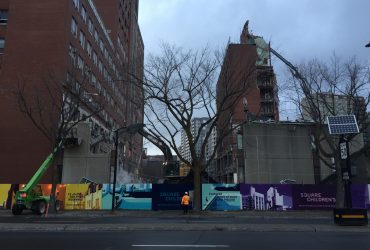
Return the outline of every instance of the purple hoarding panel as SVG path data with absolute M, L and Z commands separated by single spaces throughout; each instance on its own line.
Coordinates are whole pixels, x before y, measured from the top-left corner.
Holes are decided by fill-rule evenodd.
M 336 189 L 335 185 L 292 185 L 293 203 L 293 209 L 298 210 L 308 210 L 317 209 L 322 210 L 331 209 L 335 208 L 336 198 Z
M 292 209 L 293 204 L 292 201 L 292 194 L 291 185 L 278 184 L 274 185 L 266 184 L 241 184 L 240 190 L 242 197 L 242 204 L 243 210 L 285 210 Z
M 370 210 L 370 197 L 369 192 L 370 194 L 370 185 L 366 184 L 353 184 L 351 185 L 352 201 L 352 207 L 354 208 L 358 208 Z

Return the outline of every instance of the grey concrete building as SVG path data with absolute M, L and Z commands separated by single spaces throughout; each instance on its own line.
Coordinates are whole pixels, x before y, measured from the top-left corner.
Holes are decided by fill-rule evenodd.
M 277 184 L 285 180 L 292 180 L 300 184 L 315 184 L 314 177 L 313 157 L 309 131 L 310 124 L 294 123 L 249 123 L 244 125 L 243 130 L 244 168 L 244 173 L 237 173 L 244 176 L 244 183 Z
M 96 183 L 110 183 L 111 171 L 111 166 L 110 153 L 91 153 L 90 149 L 91 139 L 90 126 L 88 122 L 82 122 L 77 124 L 73 131 L 73 136 L 81 142 L 79 146 L 68 148 L 67 146 L 64 150 L 63 164 L 62 183 L 79 183 L 83 177 Z

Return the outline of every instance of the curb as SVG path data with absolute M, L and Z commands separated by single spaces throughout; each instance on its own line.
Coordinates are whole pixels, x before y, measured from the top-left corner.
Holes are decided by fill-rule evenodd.
M 27 231 L 50 232 L 88 232 L 111 231 L 236 231 L 259 232 L 340 232 L 363 233 L 370 233 L 370 227 L 366 226 L 351 226 L 323 225 L 297 225 L 275 224 L 249 224 L 245 225 L 235 224 L 220 225 L 208 224 L 203 224 L 199 225 L 195 224 L 164 224 L 160 225 L 146 224 L 90 224 L 86 225 L 66 224 L 24 224 L 0 223 L 0 231 Z

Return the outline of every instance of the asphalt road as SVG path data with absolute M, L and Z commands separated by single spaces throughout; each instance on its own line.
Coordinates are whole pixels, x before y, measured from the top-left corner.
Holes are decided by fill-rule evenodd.
M 166 231 L 141 231 L 119 232 L 102 232 L 2 232 L 0 235 L 0 249 L 9 250 L 25 249 L 30 250 L 57 249 L 80 250 L 86 249 L 91 250 L 110 250 L 133 249 L 137 250 L 142 249 L 150 250 L 161 249 L 193 249 L 197 248 L 206 249 L 249 249 L 262 250 L 266 249 L 303 250 L 329 250 L 333 249 L 338 250 L 345 250 L 352 249 L 361 250 L 370 249 L 369 233 L 343 233 L 323 232 L 319 233 L 295 232 L 228 232 L 206 231 L 186 231 L 182 232 Z

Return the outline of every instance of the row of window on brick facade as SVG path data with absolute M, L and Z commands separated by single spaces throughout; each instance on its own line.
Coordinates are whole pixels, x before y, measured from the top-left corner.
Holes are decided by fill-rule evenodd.
M 95 29 L 95 40 L 97 44 L 101 50 L 102 55 L 103 55 L 108 63 L 108 64 L 114 73 L 116 78 L 120 80 L 120 74 L 112 58 L 107 49 L 104 45 L 103 41 L 99 36 L 97 31 Z M 97 65 L 98 58 L 98 54 L 97 53 L 93 48 L 92 44 L 86 38 L 86 37 L 85 33 L 81 30 L 79 32 L 79 42 L 81 46 L 84 50 L 86 50 L 88 56 L 93 59 L 94 64 Z M 72 17 L 71 26 L 71 32 L 76 39 L 78 36 L 78 25 L 76 20 Z
M 122 105 L 123 103 L 123 96 L 118 90 L 116 87 L 116 83 L 115 82 L 104 66 L 101 60 L 99 60 L 99 64 L 95 50 L 93 56 L 93 61 L 94 65 L 98 67 L 99 71 L 103 76 L 105 81 L 109 84 L 113 91 L 117 96 L 121 103 Z M 75 64 L 77 59 L 77 66 L 80 70 L 85 71 L 90 71 L 89 70 L 88 66 L 85 66 L 85 63 L 81 56 L 75 54 L 75 50 L 72 45 L 70 45 L 69 52 L 74 63 Z M 92 72 L 91 74 L 91 81 L 95 86 L 96 81 L 96 77 Z
M 0 25 L 7 25 L 8 21 L 8 10 L 2 9 L 0 9 Z
M 7 25 L 8 21 L 8 10 L 1 9 L 0 12 L 0 25 Z M 4 53 L 5 45 L 5 39 L 4 37 L 0 37 L 0 54 Z
M 99 41 L 99 34 L 95 28 L 94 30 L 94 24 L 92 20 L 88 15 L 85 7 L 81 4 L 81 17 L 84 23 L 88 25 L 88 30 L 95 40 L 100 47 L 103 46 L 101 39 Z M 117 43 L 122 53 L 124 58 L 124 62 L 126 62 L 127 58 L 126 53 L 124 49 L 123 45 L 118 35 L 117 38 Z M 79 12 L 80 1 L 78 0 L 72 0 L 74 1 L 74 5 L 78 12 Z M 103 52 L 106 53 L 107 51 Z M 120 56 L 118 55 L 117 55 L 118 57 Z M 122 30 L 124 33 L 123 29 Z
M 90 82 L 96 89 L 97 91 L 103 95 L 107 102 L 111 104 L 113 107 L 114 103 L 113 98 L 109 95 L 107 90 L 100 83 L 97 79 L 95 75 L 90 69 L 84 62 L 81 56 L 77 55 L 74 51 L 72 45 L 70 45 L 70 55 L 72 63 L 75 65 L 77 64 L 77 68 L 85 75 Z M 106 71 L 105 66 L 103 72 L 104 78 L 109 85 L 112 90 L 112 91 L 116 96 L 121 104 L 123 105 L 123 101 L 124 101 L 123 95 L 117 87 L 117 86 L 114 81 L 109 81 L 107 69 Z
M 108 50 L 104 45 L 104 41 L 100 38 L 99 33 L 95 27 L 94 29 L 94 24 L 93 20 L 89 17 L 85 8 L 82 4 L 81 7 L 81 17 L 84 23 L 87 24 L 88 30 L 91 35 L 100 49 L 102 54 L 105 58 L 115 74 L 118 79 L 120 76 L 115 64 Z M 90 42 L 88 40 L 86 43 L 86 38 L 85 34 L 81 29 L 79 37 L 80 43 L 83 49 L 86 47 L 87 52 L 90 58 L 92 55 L 92 46 Z M 76 20 L 72 16 L 71 27 L 71 31 L 73 35 L 74 35 L 76 39 L 78 35 L 78 25 Z M 79 10 L 79 1 L 74 1 L 74 4 L 77 10 Z M 97 53 L 94 50 L 95 54 Z
M 97 52 L 93 51 L 92 46 L 90 42 L 87 42 L 87 54 L 90 58 L 92 57 L 93 64 L 97 67 L 100 73 L 104 78 L 104 79 L 111 87 L 114 93 L 119 93 L 119 91 L 117 90 L 115 82 L 110 74 L 109 74 L 107 69 L 103 65 L 102 61 L 98 59 Z M 76 49 L 70 44 L 69 52 L 71 57 L 74 64 L 75 64 L 77 60 L 77 67 L 82 70 L 85 68 L 85 63 L 81 56 L 75 54 Z M 108 59 L 109 57 L 108 63 L 112 66 L 113 70 L 116 74 L 116 78 L 120 79 L 122 78 L 116 69 L 115 65 L 112 63 L 112 59 L 109 55 Z M 76 37 L 77 27 L 77 22 L 72 17 L 72 22 L 71 31 Z M 85 37 L 84 33 L 80 30 L 80 44 L 85 50 Z M 96 78 L 93 74 L 92 79 L 93 83 Z M 120 96 L 117 97 L 121 100 L 124 99 Z M 103 42 L 100 39 L 101 43 Z M 106 48 L 105 51 L 107 51 Z
M 88 99 L 89 98 L 89 94 L 82 87 L 80 82 L 75 79 L 69 74 L 67 74 L 67 81 L 71 86 L 71 90 L 75 93 L 76 93 L 84 99 Z M 99 88 L 99 92 L 111 106 L 112 105 L 114 104 L 113 100 L 107 91 L 100 84 L 96 86 L 98 90 Z M 102 110 L 101 113 L 102 113 L 102 117 L 106 122 L 112 126 L 114 126 L 114 120 L 106 110 Z M 118 114 L 123 117 L 123 113 L 121 109 L 116 107 L 117 111 Z M 93 99 L 92 104 L 94 106 L 98 106 L 98 102 L 97 104 Z

